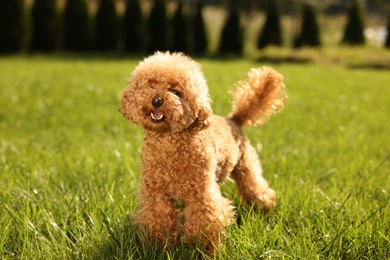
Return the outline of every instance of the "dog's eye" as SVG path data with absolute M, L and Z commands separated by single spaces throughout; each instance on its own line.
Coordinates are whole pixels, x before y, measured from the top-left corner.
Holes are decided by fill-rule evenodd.
M 177 90 L 170 90 L 170 92 L 179 97 L 181 96 L 181 92 L 180 92 Z

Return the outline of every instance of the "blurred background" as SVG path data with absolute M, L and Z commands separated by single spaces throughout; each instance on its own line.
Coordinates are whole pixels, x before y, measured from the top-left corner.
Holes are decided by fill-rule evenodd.
M 292 50 L 303 48 L 330 48 L 340 46 L 367 46 L 371 48 L 390 48 L 390 1 L 386 0 L 222 0 L 48 0 L 19 0 L 7 1 L 1 0 L 0 5 L 0 53 L 67 52 L 102 52 L 138 54 L 150 53 L 159 50 L 181 51 L 193 55 L 204 55 L 227 54 L 250 56 L 256 55 L 263 49 L 274 46 Z

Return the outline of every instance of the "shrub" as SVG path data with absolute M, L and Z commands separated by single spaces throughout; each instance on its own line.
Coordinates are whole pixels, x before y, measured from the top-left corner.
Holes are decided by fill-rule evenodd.
M 294 43 L 295 47 L 308 46 L 313 46 L 313 47 L 321 45 L 320 38 L 319 28 L 315 11 L 314 10 L 311 6 L 307 5 L 305 5 L 303 11 L 302 26 L 300 34 Z
M 144 20 L 142 11 L 139 0 L 128 0 L 125 11 L 123 20 L 124 36 L 124 45 L 125 51 L 134 52 L 138 52 L 142 51 L 145 43 L 144 39 L 144 35 L 143 24 Z
M 270 0 L 267 5 L 267 15 L 265 23 L 258 39 L 257 43 L 257 47 L 261 49 L 269 45 L 274 45 L 278 46 L 282 45 L 281 34 L 280 20 L 280 16 L 278 8 L 278 6 L 274 1 Z
M 194 52 L 197 54 L 203 54 L 207 51 L 208 41 L 206 33 L 205 24 L 204 20 L 202 15 L 203 7 L 202 1 L 198 1 L 197 8 L 194 20 L 194 33 L 193 44 Z
M 96 50 L 101 51 L 113 51 L 117 50 L 118 38 L 118 19 L 115 6 L 113 0 L 100 0 L 100 4 L 97 11 L 95 21 L 95 44 Z
M 348 20 L 347 24 L 345 28 L 344 35 L 342 41 L 342 43 L 352 45 L 360 45 L 365 43 L 364 30 L 364 15 L 362 7 L 360 5 L 357 0 L 352 0 L 352 5 L 348 13 Z
M 32 22 L 33 26 L 32 30 L 31 51 L 53 51 L 57 49 L 59 41 L 58 39 L 59 35 L 59 23 L 58 14 L 56 8 L 56 0 L 35 0 L 32 9 Z
M 183 3 L 184 2 L 180 1 L 173 18 L 173 35 L 172 50 L 187 53 L 189 49 L 189 43 L 188 39 L 189 35 L 188 28 L 188 21 L 186 16 L 184 15 L 183 10 Z
M 385 47 L 390 48 L 390 14 L 388 15 L 387 24 L 387 35 L 385 43 Z
M 154 4 L 151 11 L 148 22 L 148 42 L 149 40 L 148 49 L 150 52 L 161 51 L 167 50 L 168 40 L 168 21 L 166 15 L 167 12 L 164 0 L 154 0 Z
M 0 42 L 0 53 L 4 53 L 15 52 L 21 51 L 25 40 L 25 17 L 23 0 L 18 0 L 6 1 L 2 0 L 4 1 L 0 1 L 0 32 L 2 40 Z
M 241 54 L 243 49 L 243 36 L 242 29 L 240 23 L 238 8 L 237 3 L 236 5 L 234 0 L 230 5 L 228 17 L 226 22 L 223 28 L 220 41 L 219 52 L 222 53 L 234 53 Z
M 89 43 L 89 20 L 88 9 L 87 4 L 85 0 L 67 0 L 66 5 L 64 11 L 64 46 L 65 50 L 76 51 L 82 51 L 87 50 Z

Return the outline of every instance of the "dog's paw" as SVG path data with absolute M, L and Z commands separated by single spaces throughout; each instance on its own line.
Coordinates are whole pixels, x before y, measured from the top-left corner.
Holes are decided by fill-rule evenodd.
M 269 188 L 266 190 L 265 190 L 260 199 L 261 203 L 261 207 L 264 211 L 268 212 L 269 211 L 273 211 L 276 207 L 277 204 L 276 193 L 273 189 Z

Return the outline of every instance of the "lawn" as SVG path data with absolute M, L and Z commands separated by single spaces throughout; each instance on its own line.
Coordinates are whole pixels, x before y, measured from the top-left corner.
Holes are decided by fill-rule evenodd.
M 202 256 L 202 252 L 181 246 L 160 253 L 154 245 L 144 245 L 138 242 L 131 221 L 132 215 L 137 207 L 136 192 L 139 179 L 142 132 L 138 127 L 128 123 L 117 110 L 121 91 L 126 85 L 131 71 L 138 62 L 138 58 L 112 58 L 57 56 L 34 56 L 30 57 L 0 57 L 0 259 L 187 259 Z M 236 222 L 228 228 L 227 236 L 216 258 L 225 259 L 390 259 L 390 208 L 389 204 L 390 182 L 390 74 L 388 70 L 352 69 L 344 65 L 330 64 L 278 64 L 271 65 L 284 75 L 289 97 L 283 112 L 273 118 L 261 128 L 249 128 L 245 130 L 262 161 L 266 178 L 277 192 L 279 203 L 276 212 L 264 215 L 243 204 L 235 192 L 235 184 L 228 182 L 222 186 L 223 194 L 234 202 L 237 209 Z M 199 58 L 209 84 L 215 113 L 226 115 L 230 110 L 230 99 L 228 91 L 236 81 L 245 77 L 248 69 L 266 64 L 244 59 L 211 59 Z

